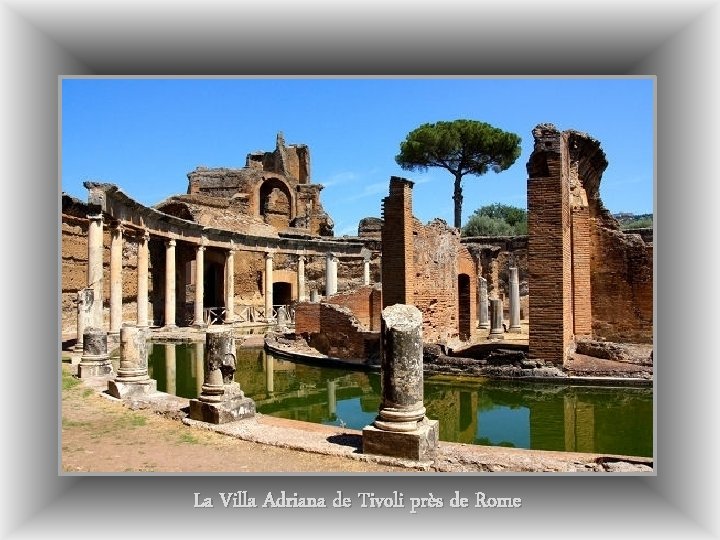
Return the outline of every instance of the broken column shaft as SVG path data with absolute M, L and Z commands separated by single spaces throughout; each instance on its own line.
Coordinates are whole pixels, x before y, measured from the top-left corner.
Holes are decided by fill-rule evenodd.
M 78 375 L 80 378 L 104 376 L 112 374 L 113 368 L 107 350 L 107 332 L 98 328 L 86 327 L 83 336 L 83 354 L 78 365 Z
M 490 299 L 491 315 L 491 328 L 487 339 L 504 339 L 503 316 L 503 304 L 501 299 Z
M 479 310 L 478 308 L 479 316 L 479 328 L 486 329 L 490 327 L 489 311 L 488 306 L 487 279 L 478 276 L 478 280 Z
M 426 419 L 423 401 L 423 370 L 422 315 L 416 307 L 411 305 L 395 304 L 382 310 L 382 361 L 381 365 L 382 399 L 379 413 L 374 423 L 363 430 L 363 452 L 419 460 L 430 459 L 436 450 L 438 438 L 438 421 Z
M 190 419 L 217 424 L 224 423 L 244 418 L 255 416 L 255 404 L 253 400 L 246 398 L 238 383 L 233 380 L 236 369 L 235 342 L 230 328 L 208 328 L 206 335 L 204 366 L 204 380 L 199 397 L 190 401 Z
M 145 331 L 135 326 L 121 326 L 120 333 L 120 363 L 115 380 L 108 382 L 108 392 L 114 397 L 122 399 L 127 397 L 152 393 L 157 390 L 157 384 L 155 380 L 149 378 L 148 371 L 148 346 Z

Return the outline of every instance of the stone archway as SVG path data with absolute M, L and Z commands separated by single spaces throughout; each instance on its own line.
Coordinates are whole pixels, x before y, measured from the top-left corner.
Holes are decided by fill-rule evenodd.
M 288 228 L 292 220 L 295 216 L 295 207 L 293 195 L 288 185 L 278 178 L 270 178 L 261 184 L 259 192 L 259 214 L 264 220 L 268 224 L 278 229 Z

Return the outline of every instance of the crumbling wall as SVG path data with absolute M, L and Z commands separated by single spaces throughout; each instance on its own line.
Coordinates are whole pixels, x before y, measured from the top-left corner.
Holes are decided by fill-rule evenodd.
M 332 296 L 330 303 L 350 309 L 359 322 L 367 329 L 373 331 L 380 331 L 382 294 L 379 286 L 365 286 L 355 290 L 339 293 Z
M 312 303 L 305 302 L 297 304 L 295 312 L 295 334 L 304 337 L 310 345 L 323 354 L 336 358 L 349 359 L 357 359 L 374 362 L 379 358 L 380 333 L 370 331 L 362 325 L 349 308 L 326 303 Z
M 533 131 L 535 147 L 528 163 L 528 225 L 530 238 L 528 254 L 530 273 L 530 355 L 561 365 L 573 348 L 575 338 L 588 336 L 614 341 L 651 343 L 653 323 L 653 283 L 652 243 L 647 243 L 638 235 L 622 233 L 617 222 L 604 207 L 599 192 L 600 183 L 607 161 L 598 141 L 587 135 L 573 130 L 560 132 L 551 124 L 540 124 Z

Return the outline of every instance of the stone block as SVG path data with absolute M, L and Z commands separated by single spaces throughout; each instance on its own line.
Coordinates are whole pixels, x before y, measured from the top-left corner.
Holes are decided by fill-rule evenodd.
M 147 379 L 143 381 L 121 382 L 114 380 L 108 381 L 108 393 L 114 397 L 120 399 L 132 398 L 136 397 L 143 396 L 157 392 L 157 381 L 153 379 Z
M 255 402 L 251 399 L 240 395 L 215 403 L 210 403 L 195 399 L 190 400 L 190 418 L 194 420 L 215 424 L 221 424 L 243 419 L 254 417 L 256 412 Z
M 83 356 L 78 366 L 78 377 L 81 378 L 100 377 L 112 375 L 114 373 L 112 364 L 108 356 L 100 360 L 93 360 L 86 356 Z
M 371 425 L 365 427 L 362 432 L 362 453 L 371 454 L 402 458 L 419 461 L 428 461 L 433 459 L 436 453 L 439 439 L 439 421 L 426 419 L 418 422 L 418 429 L 410 432 L 397 432 L 381 430 Z

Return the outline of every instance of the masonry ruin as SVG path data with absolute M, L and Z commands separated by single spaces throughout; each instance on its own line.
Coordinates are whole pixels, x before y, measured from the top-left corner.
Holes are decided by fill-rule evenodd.
M 457 349 L 480 343 L 524 340 L 530 357 L 540 364 L 562 367 L 583 339 L 652 344 L 653 269 L 653 240 L 622 232 L 599 198 L 599 184 L 608 162 L 597 140 L 578 131 L 560 131 L 550 124 L 539 124 L 533 131 L 535 146 L 527 166 L 529 236 L 508 238 L 461 238 L 458 230 L 437 219 L 424 224 L 412 215 L 413 181 L 392 176 L 378 216 L 362 219 L 355 237 L 334 238 L 332 220 L 320 203 L 322 185 L 311 182 L 309 148 L 301 144 L 287 145 L 279 133 L 274 151 L 247 153 L 245 168 L 236 169 L 199 167 L 189 173 L 187 193 L 169 197 L 154 207 L 143 206 L 112 184 L 87 181 L 88 203 L 62 196 L 62 332 L 69 340 L 85 328 L 107 329 L 109 339 L 117 339 L 124 323 L 159 332 L 183 328 L 203 329 L 213 325 L 276 324 L 279 320 L 294 336 L 328 357 L 363 361 L 378 366 L 381 358 L 381 310 L 396 304 L 413 305 L 421 312 L 423 343 Z M 493 318 L 492 305 L 502 309 Z

